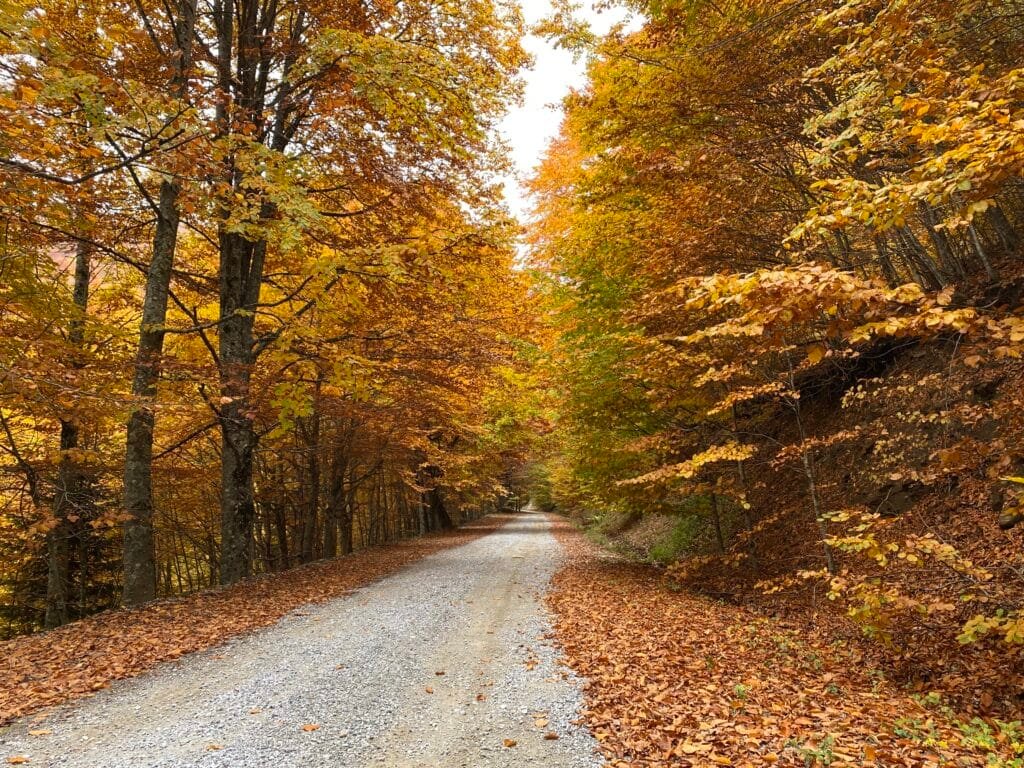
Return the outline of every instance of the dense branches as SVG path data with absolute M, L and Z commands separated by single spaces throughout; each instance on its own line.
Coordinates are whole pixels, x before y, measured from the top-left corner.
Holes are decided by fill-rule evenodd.
M 501 394 L 517 373 L 516 341 L 527 337 L 525 281 L 512 270 L 514 229 L 496 202 L 492 173 L 503 165 L 491 128 L 517 90 L 516 72 L 525 61 L 518 10 L 503 3 L 329 3 L 184 0 L 170 3 L 6 5 L 0 42 L 0 214 L 4 226 L 0 263 L 0 401 L 3 484 L 0 494 L 0 590 L 10 632 L 60 622 L 113 604 L 119 586 L 126 604 L 204 587 L 452 524 L 492 508 L 523 456 L 494 437 L 520 438 L 524 423 Z M 75 273 L 75 254 L 87 254 L 91 270 Z M 75 275 L 90 287 L 87 306 Z
M 916 540 L 890 541 L 874 530 L 883 499 L 896 492 L 976 478 L 999 490 L 1011 511 L 1021 502 L 997 468 L 1020 465 L 1018 419 L 1002 420 L 1019 400 L 1009 386 L 1004 400 L 972 408 L 943 377 L 922 375 L 920 388 L 947 405 L 898 415 L 918 424 L 942 424 L 911 437 L 859 408 L 854 392 L 899 360 L 899 351 L 924 342 L 949 349 L 960 376 L 984 366 L 1010 377 L 1024 337 L 1019 311 L 1022 129 L 1021 17 L 1004 4 L 983 2 L 809 3 L 740 0 L 726 3 L 635 3 L 644 21 L 634 32 L 616 31 L 589 47 L 589 84 L 567 100 L 567 118 L 534 182 L 537 216 L 532 229 L 533 255 L 553 337 L 548 357 L 559 417 L 546 468 L 555 500 L 614 527 L 645 511 L 697 522 L 716 558 L 693 557 L 678 568 L 685 575 L 712 561 L 744 566 L 744 577 L 821 578 L 891 640 L 892 612 L 929 614 L 946 599 L 912 597 L 863 577 L 839 577 L 848 555 L 943 563 L 966 591 L 980 575 L 950 553 Z M 990 423 L 1000 447 L 968 461 L 982 421 Z M 591 42 L 561 18 L 549 26 L 567 41 Z M 865 466 L 833 466 L 844 449 L 862 458 Z M 874 461 L 889 467 L 887 478 L 869 468 Z M 786 537 L 781 546 L 765 545 L 766 535 Z M 901 380 L 892 397 L 906 397 Z

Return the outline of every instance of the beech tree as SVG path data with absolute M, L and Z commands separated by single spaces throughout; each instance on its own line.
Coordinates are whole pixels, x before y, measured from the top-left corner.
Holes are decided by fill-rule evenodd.
M 515 74 L 524 62 L 518 9 L 507 4 L 198 4 L 182 3 L 5 5 L 2 50 L 0 197 L 5 227 L 3 321 L 12 342 L 3 349 L 4 505 L 2 547 L 13 556 L 1 574 L 11 631 L 64 621 L 108 605 L 117 588 L 125 605 L 193 589 L 454 524 L 492 508 L 522 453 L 492 440 L 490 422 L 505 412 L 485 399 L 517 363 L 516 339 L 529 332 L 519 313 L 527 286 L 512 270 L 513 227 L 497 203 L 492 173 L 504 165 L 493 124 L 519 89 Z M 71 606 L 61 595 L 77 579 L 95 592 Z M 91 551 L 92 572 L 80 576 L 80 554 L 63 555 L 68 542 Z M 218 518 L 207 515 L 212 495 L 221 498 Z M 83 510 L 71 507 L 81 480 Z M 111 571 L 111 556 L 122 560 L 121 578 Z M 91 291 L 83 312 L 87 262 Z M 120 439 L 124 462 L 110 448 Z M 73 278 L 75 253 L 84 268 Z
M 588 83 L 565 100 L 566 119 L 533 183 L 536 217 L 531 226 L 531 253 L 552 339 L 546 348 L 557 426 L 546 452 L 547 483 L 558 505 L 621 522 L 646 512 L 698 518 L 712 552 L 679 562 L 680 574 L 718 560 L 791 575 L 797 560 L 809 578 L 824 578 L 867 623 L 891 610 L 928 610 L 926 600 L 871 590 L 870 579 L 841 581 L 844 558 L 882 553 L 873 522 L 865 522 L 820 466 L 837 452 L 856 444 L 897 479 L 872 477 L 882 495 L 905 482 L 984 471 L 1008 508 L 1018 510 L 1017 491 L 997 473 L 1019 460 L 1001 441 L 1017 442 L 1009 422 L 998 447 L 982 460 L 965 424 L 981 416 L 967 405 L 940 413 L 901 413 L 893 419 L 946 425 L 942 437 L 918 435 L 913 458 L 928 468 L 892 467 L 893 421 L 833 426 L 820 409 L 882 372 L 907 345 L 950 342 L 957 363 L 976 369 L 1021 355 L 1016 292 L 1000 279 L 1018 266 L 1021 221 L 1019 23 L 997 3 L 949 2 L 798 4 L 740 1 L 723 3 L 628 3 L 641 14 L 639 28 L 595 38 L 573 20 L 567 6 L 542 27 L 588 60 Z M 756 542 L 781 516 L 814 547 L 766 550 Z M 954 557 L 927 542 L 886 541 L 915 562 Z M 765 488 L 801 489 L 781 510 L 751 503 L 753 495 L 771 500 Z M 921 391 L 937 391 L 938 379 L 923 379 Z M 913 385 L 892 383 L 897 401 Z M 956 578 L 977 578 L 960 562 Z

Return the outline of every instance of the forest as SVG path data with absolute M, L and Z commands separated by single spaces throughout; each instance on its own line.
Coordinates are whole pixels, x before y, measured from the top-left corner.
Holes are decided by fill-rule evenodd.
M 1019 722 L 1022 697 L 1024 460 L 1021 236 L 1024 225 L 1024 5 L 1002 1 L 698 2 L 644 2 L 644 25 L 595 38 L 564 7 L 546 28 L 563 46 L 588 52 L 588 87 L 567 97 L 563 127 L 532 182 L 538 216 L 527 228 L 548 353 L 542 364 L 557 415 L 537 457 L 535 497 L 550 508 L 575 510 L 595 540 L 630 556 L 659 563 L 674 587 L 789 620 L 834 642 L 861 642 L 885 673 L 958 710 Z M 659 638 L 673 602 L 665 597 L 659 618 L 636 617 L 636 592 L 616 605 Z M 1022 739 L 1006 733 L 1013 757 L 938 760 L 938 764 L 1019 765 Z
M 449 531 L 524 503 L 569 521 L 591 541 L 554 529 L 576 565 L 555 575 L 549 605 L 570 665 L 587 679 L 585 718 L 611 765 L 770 765 L 780 758 L 766 747 L 745 762 L 671 731 L 709 718 L 650 682 L 677 677 L 700 638 L 677 652 L 665 629 L 697 611 L 726 643 L 725 605 L 755 629 L 770 620 L 849 657 L 825 686 L 869 668 L 896 693 L 877 706 L 898 711 L 911 690 L 924 718 L 836 758 L 833 731 L 789 744 L 791 765 L 1022 765 L 1024 754 L 1024 146 L 1024 5 L 1018 0 L 620 0 L 628 19 L 598 35 L 572 0 L 560 0 L 531 28 L 518 5 L 497 0 L 136 0 L 3 0 L 0 20 L 0 637 L 17 638 L 107 611 L 224 588 L 398 541 Z M 574 55 L 586 77 L 563 101 L 560 128 L 528 182 L 532 213 L 518 222 L 502 201 L 499 176 L 511 163 L 496 124 L 521 95 L 528 32 Z M 728 682 L 721 718 L 753 712 L 747 678 Z M 604 577 L 588 545 L 628 569 Z M 622 678 L 623 664 L 647 672 L 635 684 Z
M 519 13 L 484 1 L 439 10 L 434 3 L 180 3 L 9 3 L 2 18 L 0 321 L 2 500 L 0 523 L 0 608 L 6 634 L 59 625 L 103 609 L 201 589 L 426 531 L 446 528 L 492 507 L 503 479 L 517 468 L 514 415 L 505 410 L 519 381 L 514 344 L 526 336 L 524 276 L 512 272 L 514 224 L 499 207 L 490 173 L 503 162 L 489 127 L 518 87 L 513 74 L 524 62 Z

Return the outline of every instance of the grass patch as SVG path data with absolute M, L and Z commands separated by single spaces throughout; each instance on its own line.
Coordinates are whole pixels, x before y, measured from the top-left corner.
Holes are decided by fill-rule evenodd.
M 699 516 L 693 515 L 687 515 L 679 518 L 675 525 L 668 534 L 657 540 L 651 547 L 649 551 L 649 559 L 664 566 L 676 561 L 689 552 L 693 550 L 695 543 L 703 528 L 703 522 Z

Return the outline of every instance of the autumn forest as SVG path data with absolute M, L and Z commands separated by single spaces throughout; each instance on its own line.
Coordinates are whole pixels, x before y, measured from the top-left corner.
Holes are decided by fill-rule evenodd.
M 532 757 L 475 757 L 471 765 L 568 765 L 543 749 L 569 750 L 585 737 L 608 766 L 1024 766 L 1024 5 L 1016 0 L 625 0 L 610 3 L 626 20 L 596 33 L 591 8 L 559 0 L 536 25 L 507 0 L 40 0 L 0 0 L 0 648 L 0 723 L 95 691 L 172 659 L 272 625 L 289 612 L 507 536 L 517 558 L 555 565 L 535 589 L 560 658 L 583 682 L 579 723 L 558 731 L 554 706 L 529 716 L 539 736 L 496 739 L 500 755 L 533 749 Z M 586 75 L 550 116 L 562 124 L 526 183 L 531 212 L 516 219 L 501 195 L 512 162 L 498 123 L 522 95 L 530 38 L 572 55 Z M 302 725 L 309 739 L 329 737 L 319 722 Z

